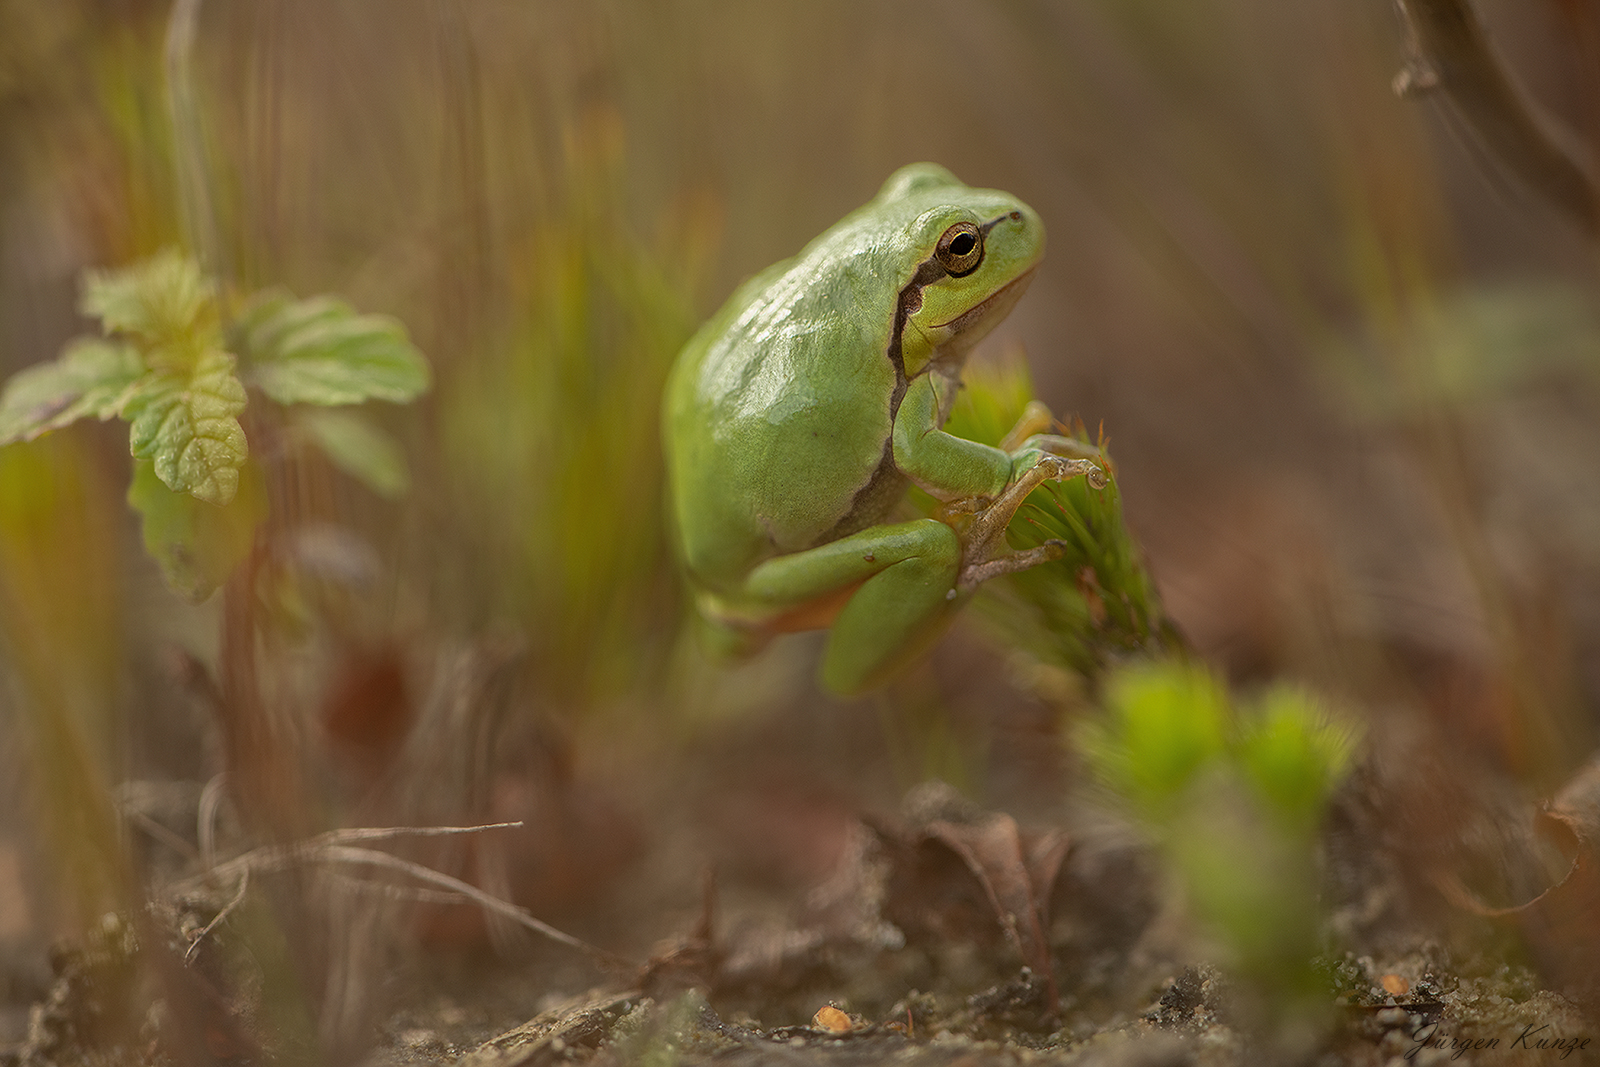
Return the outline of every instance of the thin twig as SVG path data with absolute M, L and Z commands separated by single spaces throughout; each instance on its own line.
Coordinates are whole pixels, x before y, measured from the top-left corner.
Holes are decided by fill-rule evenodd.
M 248 888 L 250 869 L 246 868 L 240 873 L 239 884 L 234 896 L 192 940 L 184 956 L 185 963 L 189 962 L 201 942 L 236 909 L 243 900 Z
M 1508 76 L 1490 46 L 1486 30 L 1468 0 L 1394 0 L 1406 31 L 1407 67 L 1395 80 L 1395 89 L 1403 94 L 1436 89 L 1443 92 L 1493 157 L 1537 193 L 1576 219 L 1593 236 L 1600 236 L 1600 187 L 1589 152 L 1570 134 L 1544 115 Z
M 615 968 L 633 968 L 632 962 L 566 933 L 534 917 L 530 911 L 492 895 L 467 882 L 400 857 L 373 849 L 352 847 L 346 842 L 379 840 L 405 836 L 435 836 L 481 832 L 492 829 L 521 827 L 521 821 L 465 827 L 423 827 L 349 828 L 330 831 L 300 842 L 260 847 L 221 864 L 175 887 L 180 893 L 197 889 L 201 883 L 251 871 L 262 872 L 282 870 L 303 864 L 326 863 L 384 867 L 403 873 L 421 882 L 448 890 L 492 913 L 497 914 L 560 943 L 581 951 L 602 965 Z
M 145 813 L 132 808 L 122 807 L 122 814 L 152 837 L 191 860 L 198 861 L 200 857 L 198 850 L 184 838 Z
M 514 821 L 461 827 L 440 827 L 436 826 L 343 828 L 329 831 L 301 841 L 259 847 L 227 861 L 212 866 L 200 875 L 179 884 L 184 888 L 197 887 L 200 882 L 227 878 L 246 868 L 262 871 L 282 870 L 310 859 L 314 860 L 326 849 L 352 842 L 380 840 L 409 836 L 442 836 L 475 833 L 493 829 L 522 827 L 522 821 Z
M 464 881 L 390 854 L 376 850 L 343 846 L 326 846 L 316 858 L 337 862 L 385 867 L 405 873 L 421 881 L 458 892 L 491 913 L 503 916 L 551 939 L 583 952 L 604 966 L 632 969 L 635 965 L 622 957 L 581 940 L 537 919 L 526 909 L 498 898 Z
M 307 845 L 327 845 L 346 844 L 351 842 L 379 840 L 408 837 L 443 836 L 482 832 L 488 830 L 507 828 L 521 828 L 524 824 L 521 820 L 460 827 L 455 826 L 373 827 L 343 828 L 329 831 L 308 840 Z
M 352 892 L 370 895 L 400 902 L 451 905 L 458 905 L 468 902 L 458 893 L 453 891 L 380 883 L 352 875 L 342 875 L 332 871 L 329 876 L 342 887 Z
M 221 772 L 208 780 L 201 793 L 196 815 L 197 837 L 203 868 L 209 872 L 216 864 L 215 838 L 217 817 L 225 796 L 226 772 Z

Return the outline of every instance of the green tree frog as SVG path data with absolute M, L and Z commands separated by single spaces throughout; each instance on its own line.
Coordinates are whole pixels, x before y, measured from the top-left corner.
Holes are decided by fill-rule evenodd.
M 1043 253 L 1045 230 L 1034 211 L 1007 193 L 966 187 L 940 166 L 915 163 L 893 174 L 875 198 L 811 242 L 798 256 L 772 266 L 744 284 L 683 348 L 665 390 L 663 429 L 676 545 L 705 628 L 726 648 L 752 650 L 777 633 L 832 626 L 821 669 L 824 685 L 846 695 L 878 685 L 929 647 L 980 582 L 1060 556 L 1060 543 L 1014 553 L 1005 544 L 1005 527 L 1028 493 L 1044 481 L 1086 475 L 1098 487 L 1105 477 L 1081 444 L 1042 431 L 1054 420 L 1037 404 L 999 448 L 944 432 L 968 351 L 1008 313 L 1026 288 Z M 893 521 L 911 483 L 945 503 L 938 517 Z

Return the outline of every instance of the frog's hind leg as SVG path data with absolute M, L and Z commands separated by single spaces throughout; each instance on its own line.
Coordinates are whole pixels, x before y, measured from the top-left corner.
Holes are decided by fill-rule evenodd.
M 962 554 L 959 540 L 949 525 L 930 519 L 919 522 L 919 552 L 887 567 L 863 584 L 837 618 L 831 631 L 822 667 L 823 682 L 832 690 L 846 694 L 859 692 L 883 680 L 924 651 L 943 634 L 966 597 L 955 589 Z
M 964 597 L 955 589 L 963 551 L 958 537 L 947 524 L 930 518 L 904 523 L 875 527 L 807 551 L 769 561 L 753 571 L 746 592 L 772 603 L 796 603 L 843 588 L 859 586 L 834 621 L 822 667 L 824 685 L 844 695 L 859 692 L 879 682 L 931 644 L 948 625 Z
M 692 613 L 699 647 L 713 660 L 730 661 L 747 658 L 760 651 L 771 640 L 772 632 L 762 628 L 730 622 L 723 618 L 714 606 L 704 606 Z

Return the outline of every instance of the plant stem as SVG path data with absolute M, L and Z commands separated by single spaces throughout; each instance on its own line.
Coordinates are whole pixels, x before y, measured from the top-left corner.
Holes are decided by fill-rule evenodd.
M 201 0 L 174 0 L 165 37 L 165 63 L 167 82 L 167 101 L 173 128 L 177 194 L 185 240 L 199 260 L 204 271 L 214 276 L 220 275 L 222 266 L 216 220 L 209 190 L 205 147 L 192 74 L 192 58 Z

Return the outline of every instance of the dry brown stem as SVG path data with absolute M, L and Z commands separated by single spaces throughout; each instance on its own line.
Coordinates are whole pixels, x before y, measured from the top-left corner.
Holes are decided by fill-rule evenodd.
M 443 889 L 484 909 L 581 952 L 605 967 L 631 969 L 634 964 L 545 923 L 521 907 L 500 899 L 467 882 L 400 857 L 374 849 L 355 847 L 350 842 L 379 840 L 409 836 L 433 836 L 471 833 L 522 826 L 520 821 L 468 827 L 419 827 L 349 828 L 331 831 L 302 841 L 260 847 L 218 865 L 176 887 L 179 893 L 198 890 L 206 880 L 245 879 L 250 872 L 262 873 L 310 864 L 379 867 L 401 873 L 423 884 Z M 242 884 L 234 902 L 225 907 L 224 912 L 234 908 L 243 892 Z M 206 928 L 207 932 L 220 921 L 221 916 Z
M 1600 235 L 1600 187 L 1589 152 L 1536 107 L 1509 76 L 1491 48 L 1486 31 L 1469 0 L 1395 0 L 1407 31 L 1408 66 L 1394 79 L 1397 93 L 1441 91 L 1494 158 L 1535 192 L 1574 218 L 1592 237 Z

